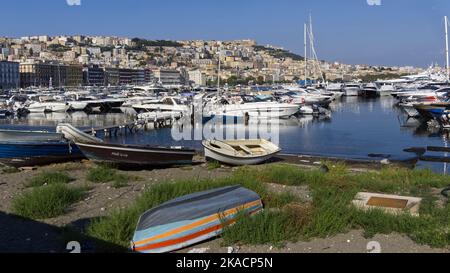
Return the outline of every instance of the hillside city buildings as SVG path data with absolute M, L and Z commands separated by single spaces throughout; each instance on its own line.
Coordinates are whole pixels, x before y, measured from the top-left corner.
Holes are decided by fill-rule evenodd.
M 278 82 L 291 82 L 305 78 L 305 62 L 303 58 L 286 50 L 272 46 L 261 46 L 252 40 L 222 41 L 153 41 L 115 37 L 91 36 L 60 36 L 52 37 L 43 35 L 17 38 L 0 38 L 0 89 L 25 88 L 32 86 L 45 87 L 57 87 L 98 86 L 157 83 L 169 86 L 177 86 L 186 85 L 201 86 L 216 84 L 219 73 L 218 69 L 220 61 L 221 70 L 220 75 L 222 83 L 233 85 L 241 83 L 251 83 L 260 84 Z M 388 73 L 399 74 L 415 73 L 419 71 L 412 67 L 377 67 L 361 65 L 350 65 L 309 60 L 308 78 L 330 80 L 350 80 L 372 75 L 376 76 Z

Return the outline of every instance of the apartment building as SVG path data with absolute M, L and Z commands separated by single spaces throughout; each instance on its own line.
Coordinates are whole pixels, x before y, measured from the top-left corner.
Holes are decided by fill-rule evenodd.
M 16 62 L 0 61 L 0 90 L 13 89 L 19 87 L 19 81 L 20 77 L 19 70 L 19 63 Z

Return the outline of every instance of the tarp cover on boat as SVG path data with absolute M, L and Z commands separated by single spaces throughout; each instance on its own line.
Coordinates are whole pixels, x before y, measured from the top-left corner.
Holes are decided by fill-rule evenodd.
M 225 211 L 242 205 L 248 203 L 256 201 L 261 199 L 257 193 L 237 185 L 187 195 L 167 202 L 146 212 L 141 216 L 137 227 L 137 231 L 141 231 L 153 227 L 181 221 L 197 219 Z

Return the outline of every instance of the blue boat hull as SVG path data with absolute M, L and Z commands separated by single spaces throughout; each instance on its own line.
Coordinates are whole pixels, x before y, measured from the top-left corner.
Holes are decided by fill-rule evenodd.
M 82 159 L 84 156 L 76 145 L 65 142 L 0 142 L 0 163 L 10 166 L 15 167 L 38 166 L 65 162 Z
M 50 156 L 65 156 L 82 155 L 82 154 L 78 147 L 75 145 L 64 142 L 48 142 L 26 143 L 15 142 L 11 143 L 10 142 L 6 143 L 0 143 L 0 158 L 16 158 L 27 157 Z

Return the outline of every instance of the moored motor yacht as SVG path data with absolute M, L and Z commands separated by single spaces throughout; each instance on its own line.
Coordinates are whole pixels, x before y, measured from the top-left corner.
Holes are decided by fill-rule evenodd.
M 246 116 L 252 117 L 271 118 L 287 118 L 296 114 L 299 110 L 299 106 L 295 104 L 287 103 L 280 103 L 272 101 L 258 101 L 255 97 L 249 96 L 241 96 L 241 101 L 233 103 L 229 100 L 223 98 L 217 102 L 212 105 L 209 105 L 210 110 L 209 114 L 215 116 L 245 117 Z
M 358 96 L 359 93 L 361 89 L 361 85 L 358 83 L 348 83 L 343 86 L 344 96 Z
M 369 84 L 365 84 L 360 91 L 359 95 L 361 96 L 368 97 L 376 97 L 380 95 L 378 87 L 375 83 L 367 83 Z
M 148 112 L 170 112 L 187 113 L 190 111 L 190 107 L 182 102 L 182 100 L 176 97 L 166 97 L 156 103 L 152 103 L 140 104 L 132 105 L 132 107 L 137 113 Z
M 68 111 L 70 107 L 69 103 L 65 102 L 60 102 L 53 99 L 43 99 L 41 97 L 39 101 L 30 103 L 26 108 L 30 113 L 35 113 L 56 112 L 61 112 L 63 113 Z

